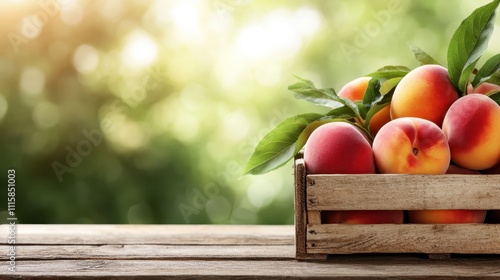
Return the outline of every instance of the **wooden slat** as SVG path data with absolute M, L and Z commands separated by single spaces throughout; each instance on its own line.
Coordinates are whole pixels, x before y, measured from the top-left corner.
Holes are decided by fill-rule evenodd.
M 186 245 L 182 246 L 176 245 L 59 245 L 55 246 L 37 245 L 20 245 L 16 247 L 17 260 L 31 260 L 35 259 L 39 260 L 84 259 L 119 259 L 123 260 L 136 259 L 148 260 L 153 259 L 229 259 L 233 260 L 266 259 L 270 260 L 275 259 L 293 259 L 295 256 L 295 247 L 292 245 Z M 6 254 L 0 254 L 0 261 L 6 261 L 10 258 Z M 7 245 L 2 245 L 0 250 L 7 253 Z
M 17 244 L 91 244 L 95 245 L 134 244 L 178 245 L 182 244 L 197 245 L 222 245 L 226 244 L 237 245 L 294 245 L 294 231 L 293 226 L 289 225 L 276 226 L 266 225 L 255 226 L 249 225 L 234 226 L 228 225 L 53 225 L 47 226 L 18 224 L 17 229 Z M 8 225 L 2 224 L 0 228 L 0 236 L 8 236 Z M 7 238 L 0 239 L 0 244 L 7 244 Z
M 306 183 L 305 181 L 306 177 L 306 173 L 304 161 L 299 153 L 299 158 L 296 159 L 294 163 L 294 180 L 295 182 L 294 191 L 295 189 L 294 198 L 295 230 L 295 236 L 296 256 L 306 255 L 306 227 L 307 223 L 306 208 Z
M 376 174 L 372 175 L 307 175 L 307 210 L 412 210 L 435 209 L 500 209 L 500 175 L 399 175 Z
M 433 260 L 399 257 L 373 257 L 369 258 L 357 257 L 347 258 L 343 257 L 326 262 L 313 263 L 309 262 L 298 262 L 293 260 L 283 261 L 265 261 L 197 260 L 187 261 L 177 260 L 173 261 L 167 260 L 64 260 L 42 261 L 19 261 L 18 266 L 19 272 L 13 275 L 4 269 L 0 270 L 1 279 L 55 279 L 80 278 L 91 279 L 95 278 L 104 279 L 232 279 L 281 279 L 285 278 L 298 279 L 361 279 L 373 278 L 421 279 L 437 278 L 456 279 L 465 278 L 498 279 L 500 275 L 500 259 Z
M 452 253 L 475 254 L 500 254 L 500 225 L 484 224 L 458 224 L 438 225 L 394 224 L 364 225 L 327 224 L 323 225 L 309 225 L 307 231 L 307 253 L 314 253 L 342 254 L 357 253 Z

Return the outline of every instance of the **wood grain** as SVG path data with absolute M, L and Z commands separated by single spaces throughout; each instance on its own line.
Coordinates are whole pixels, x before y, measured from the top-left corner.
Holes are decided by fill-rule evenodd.
M 56 244 L 60 245 L 69 244 L 109 245 L 118 244 L 143 244 L 170 245 L 186 244 L 193 245 L 199 244 L 204 245 L 221 245 L 225 244 L 238 245 L 289 245 L 294 244 L 294 232 L 292 227 L 288 226 L 260 225 L 261 226 L 243 225 L 236 227 L 229 225 L 53 225 L 47 226 L 18 224 L 17 229 L 17 244 Z M 0 226 L 0 236 L 8 236 L 8 225 L 4 224 Z M 7 238 L 0 239 L 0 244 L 6 244 Z
M 35 257 L 37 260 L 84 259 L 117 259 L 128 260 L 132 259 L 141 260 L 151 260 L 200 259 L 223 259 L 240 260 L 263 259 L 273 260 L 286 259 L 293 259 L 295 256 L 295 250 L 293 245 L 182 245 L 184 246 L 176 245 L 59 245 L 55 246 L 35 245 L 19 245 L 16 252 L 19 260 L 29 260 Z M 0 261 L 8 261 L 7 254 L 0 254 Z
M 307 229 L 307 253 L 347 254 L 356 253 L 450 253 L 473 254 L 500 254 L 500 225 L 478 224 L 419 225 L 415 224 L 389 224 L 367 225 L 325 224 L 323 225 L 309 225 Z
M 0 272 L 0 279 L 168 279 L 311 279 L 390 279 L 465 278 L 500 279 L 500 256 L 471 256 L 439 260 L 424 259 L 418 255 L 406 254 L 392 254 L 332 255 L 328 260 L 311 262 L 299 262 L 295 260 L 295 247 L 293 243 L 294 226 L 234 226 L 137 225 L 19 225 L 18 238 L 23 240 L 23 244 L 16 244 L 16 273 L 9 272 L 4 265 Z M 5 236 L 6 228 L 4 224 L 0 228 L 0 234 Z M 6 254 L 0 254 L 0 260 L 6 265 Z M 325 227 L 325 232 L 329 235 L 334 228 Z M 7 245 L 2 243 L 0 250 L 7 252 Z M 324 256 L 326 254 L 310 254 L 310 258 Z M 224 237 L 235 243 L 220 241 Z M 285 244 L 273 244 L 276 240 Z M 63 244 L 71 241 L 75 244 Z M 155 240 L 147 240 L 151 236 Z M 155 243 L 169 243 L 164 245 Z
M 400 175 L 375 174 L 371 175 L 307 175 L 307 210 L 413 210 L 436 209 L 500 209 L 500 175 Z
M 295 189 L 294 198 L 295 230 L 295 242 L 296 252 L 297 256 L 306 255 L 306 227 L 307 223 L 306 200 L 306 171 L 304 161 L 301 157 L 301 154 L 299 154 L 296 159 L 294 163 L 294 180 L 295 182 L 294 191 Z
M 436 278 L 457 279 L 464 278 L 498 279 L 500 275 L 500 259 L 473 259 L 429 260 L 414 258 L 373 257 L 369 258 L 354 257 L 352 258 L 334 259 L 327 262 L 299 262 L 292 260 L 271 261 L 265 260 L 242 261 L 230 260 L 135 260 L 93 260 L 25 261 L 19 263 L 19 271 L 17 275 L 9 274 L 4 270 L 0 271 L 1 279 L 65 279 L 69 278 L 80 279 L 226 279 L 281 279 L 285 278 L 300 279 L 376 279 L 421 279 Z

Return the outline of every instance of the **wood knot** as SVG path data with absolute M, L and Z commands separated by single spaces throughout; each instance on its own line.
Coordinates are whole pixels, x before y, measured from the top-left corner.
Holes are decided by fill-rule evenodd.
M 315 230 L 309 230 L 309 233 L 314 235 L 317 234 Z
M 308 178 L 307 177 L 307 181 L 310 186 L 311 186 L 315 185 L 315 183 L 314 179 Z

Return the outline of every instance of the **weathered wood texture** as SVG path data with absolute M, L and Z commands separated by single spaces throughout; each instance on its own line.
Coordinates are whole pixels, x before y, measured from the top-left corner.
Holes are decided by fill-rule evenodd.
M 367 225 L 325 224 L 323 225 L 309 225 L 307 232 L 307 253 L 345 254 L 360 253 L 427 253 L 431 254 L 442 253 L 481 254 L 500 254 L 500 226 L 489 224 L 467 224 L 427 225 L 407 224 L 397 225 L 391 224 Z
M 500 209 L 500 175 L 403 175 L 374 174 L 370 175 L 307 175 L 307 210 L 413 210 L 436 209 Z
M 374 174 L 352 175 L 323 175 L 307 174 L 303 159 L 299 155 L 295 161 L 295 181 L 296 192 L 295 203 L 297 219 L 301 223 L 296 223 L 297 245 L 296 258 L 300 260 L 316 259 L 331 254 L 382 253 L 424 253 L 435 258 L 456 254 L 500 254 L 500 224 L 495 224 L 418 225 L 416 224 L 388 225 L 363 225 L 321 224 L 321 211 L 334 210 L 421 210 L 444 209 L 462 209 L 483 210 L 500 209 L 500 175 L 406 175 Z M 303 249 L 305 239 L 305 254 Z M 306 231 L 305 237 L 301 236 Z
M 0 279 L 217 279 L 251 279 L 314 278 L 319 279 L 380 278 L 415 279 L 440 278 L 447 279 L 469 278 L 496 279 L 500 278 L 500 257 L 476 255 L 465 258 L 455 258 L 444 260 L 429 260 L 416 255 L 405 254 L 351 255 L 336 255 L 325 261 L 317 262 L 299 262 L 295 260 L 294 226 L 226 226 L 127 225 L 18 225 L 16 258 L 17 273 L 8 272 L 5 264 L 0 271 Z M 5 225 L 0 225 L 0 236 L 7 236 L 9 228 Z M 2 252 L 7 251 L 6 237 L 0 243 Z M 0 257 L 2 263 L 7 263 L 7 254 L 3 253 Z

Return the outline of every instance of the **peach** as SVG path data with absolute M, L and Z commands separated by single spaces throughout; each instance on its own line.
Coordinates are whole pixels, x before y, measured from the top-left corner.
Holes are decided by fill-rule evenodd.
M 500 163 L 492 167 L 487 169 L 481 170 L 479 171 L 483 174 L 500 174 Z
M 344 85 L 338 93 L 338 97 L 339 96 L 346 98 L 354 102 L 363 100 L 364 94 L 368 86 L 368 84 L 372 77 L 361 77 L 351 81 Z M 383 125 L 391 120 L 390 115 L 390 103 L 378 112 L 371 118 L 370 123 L 369 129 L 371 134 L 374 135 L 378 132 Z
M 384 125 L 390 121 L 391 121 L 390 110 L 390 104 L 388 104 L 375 114 L 373 116 L 370 121 L 370 125 L 369 127 L 370 133 L 374 136 L 376 135 L 383 125 Z
M 457 100 L 449 109 L 444 119 L 442 129 L 448 140 L 450 148 L 452 161 L 462 167 L 473 170 L 479 170 L 491 168 L 500 162 L 500 106 L 487 96 L 480 94 L 469 94 Z
M 495 84 L 485 82 L 481 84 L 474 89 L 473 88 L 472 93 L 488 94 L 489 93 L 495 91 L 500 91 L 500 86 Z
M 307 141 L 304 152 L 304 159 L 307 171 L 313 174 L 355 174 L 366 173 L 371 174 L 375 173 L 375 167 L 372 150 L 370 144 L 365 135 L 358 130 L 355 126 L 345 122 L 332 122 L 320 126 L 314 130 Z M 369 211 L 342 211 L 342 215 L 336 211 L 327 211 L 324 215 L 324 220 L 326 223 L 335 221 L 355 223 L 402 223 L 403 210 L 391 210 L 383 212 L 377 211 L 373 212 Z M 398 220 L 393 217 L 402 217 Z M 338 219 L 339 214 L 342 218 Z
M 337 94 L 337 95 L 348 99 L 354 102 L 362 100 L 364 96 L 364 94 L 368 86 L 368 84 L 371 79 L 371 77 L 360 77 L 349 82 L 343 86 Z
M 411 211 L 408 211 L 408 215 L 410 223 L 427 224 L 446 224 L 469 223 L 483 223 L 485 219 L 486 215 L 486 211 L 482 210 L 415 210 Z
M 459 210 L 452 209 L 454 210 L 418 210 L 408 211 L 408 215 L 410 223 L 432 224 L 443 223 L 441 224 L 460 223 L 480 223 L 484 222 L 486 216 L 487 210 L 465 210 L 457 209 Z M 446 173 L 447 174 L 460 174 L 479 175 L 480 173 L 476 171 L 470 170 L 454 165 L 450 165 Z
M 373 152 L 377 168 L 381 173 L 404 174 L 443 174 L 447 171 L 450 161 L 450 152 L 447 140 L 440 128 L 432 122 L 424 119 L 411 117 L 405 117 L 393 120 L 383 126 L 375 137 L 373 143 Z
M 390 112 L 392 120 L 403 117 L 416 117 L 425 119 L 433 122 L 440 127 L 448 109 L 459 97 L 458 93 L 450 80 L 447 69 L 439 65 L 423 65 L 412 70 L 402 79 L 396 87 L 392 99 Z
M 320 126 L 312 132 L 306 143 L 304 153 L 304 159 L 307 171 L 313 174 L 348 174 L 375 173 L 375 166 L 373 158 L 373 154 L 370 143 L 367 139 L 354 125 L 344 122 L 332 122 Z
M 335 223 L 358 224 L 399 224 L 403 223 L 404 216 L 403 211 L 393 210 L 350 210 L 348 211 L 322 211 L 322 217 L 323 223 L 327 223 L 330 224 Z

